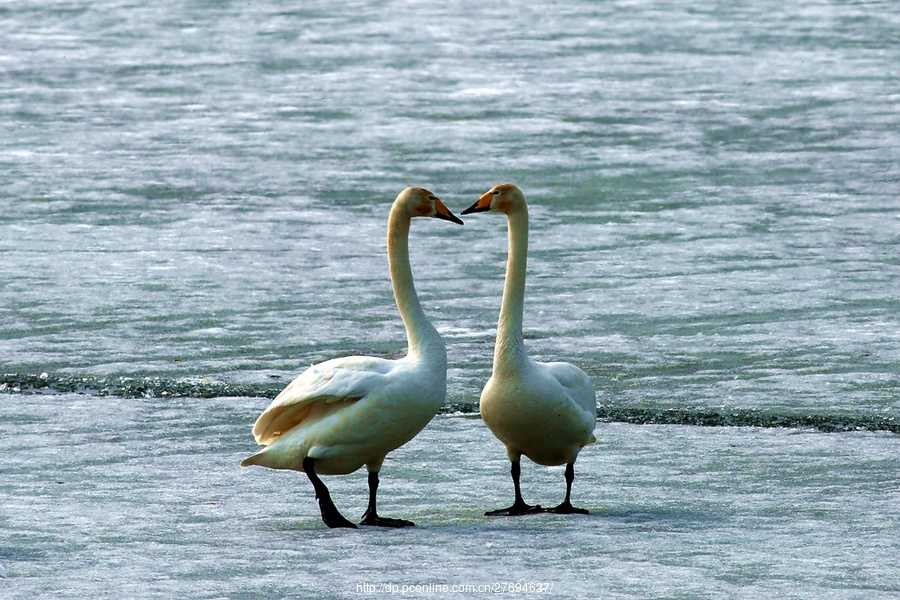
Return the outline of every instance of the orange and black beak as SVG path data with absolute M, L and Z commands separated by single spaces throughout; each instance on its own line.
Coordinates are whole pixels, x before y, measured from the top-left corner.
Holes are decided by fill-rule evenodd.
M 444 220 L 447 220 L 461 225 L 464 224 L 462 220 L 455 216 L 444 204 L 441 200 L 435 198 L 435 207 L 436 211 L 434 217 Z
M 491 191 L 485 193 L 471 206 L 460 213 L 464 215 L 479 212 L 485 212 L 490 210 L 493 196 L 493 192 Z

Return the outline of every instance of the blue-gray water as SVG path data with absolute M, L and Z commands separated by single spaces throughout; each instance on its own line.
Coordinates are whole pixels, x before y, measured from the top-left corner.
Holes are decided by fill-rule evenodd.
M 687 436 L 685 469 L 704 469 L 709 456 L 690 460 L 698 448 L 740 448 L 761 442 L 744 428 L 695 428 L 690 425 L 798 427 L 820 446 L 859 447 L 859 475 L 847 492 L 881 508 L 856 514 L 862 531 L 896 531 L 900 515 L 879 502 L 900 495 L 895 436 L 900 428 L 900 117 L 900 14 L 893 2 L 467 2 L 251 2 L 13 2 L 0 4 L 0 371 L 0 415 L 16 468 L 3 476 L 0 521 L 0 587 L 47 576 L 77 544 L 55 525 L 22 535 L 21 497 L 41 496 L 28 478 L 52 472 L 54 462 L 31 448 L 47 425 L 62 453 L 89 429 L 108 441 L 138 430 L 129 419 L 161 419 L 171 409 L 179 428 L 191 428 L 190 411 L 206 413 L 228 441 L 221 473 L 202 472 L 208 484 L 243 477 L 280 495 L 301 494 L 289 512 L 316 519 L 304 480 L 230 472 L 237 458 L 253 450 L 249 427 L 268 399 L 311 362 L 351 353 L 402 355 L 405 341 L 387 276 L 384 236 L 388 204 L 408 184 L 431 188 L 457 213 L 496 182 L 515 181 L 529 197 L 532 219 L 525 321 L 528 350 L 539 360 L 565 359 L 580 365 L 595 381 L 600 419 L 593 464 L 616 473 L 603 432 L 611 428 L 624 447 L 650 444 L 637 460 L 663 481 L 668 471 L 651 457 L 678 453 L 658 431 Z M 420 297 L 449 346 L 448 411 L 473 411 L 489 369 L 506 252 L 503 219 L 474 215 L 461 227 L 419 219 L 412 224 L 412 261 Z M 765 592 L 847 597 L 900 588 L 888 569 L 857 569 L 812 590 L 792 567 L 786 580 L 756 574 Z M 596 476 L 594 508 L 622 515 L 629 497 L 603 493 L 606 476 Z M 879 568 L 896 549 L 896 537 L 872 547 L 862 534 L 845 555 L 866 547 Z M 629 587 L 623 564 L 614 564 L 608 596 L 668 592 Z M 477 421 L 441 416 L 454 444 L 463 444 Z M 166 435 L 159 430 L 121 459 L 163 452 Z M 485 473 L 472 464 L 486 490 L 508 485 L 501 461 Z M 728 592 L 730 566 L 710 575 L 710 598 Z M 65 410 L 88 403 L 69 430 L 52 409 Z M 616 422 L 680 424 L 681 429 L 622 429 Z M 90 575 L 70 590 L 73 597 L 98 596 Z M 750 494 L 774 474 L 763 471 L 737 486 Z M 718 542 L 700 535 L 698 555 L 715 555 Z M 794 444 L 771 445 L 802 462 L 810 460 Z M 774 553 L 781 542 L 743 521 Z M 423 469 L 406 482 L 416 490 L 435 474 Z M 654 554 L 638 537 L 625 544 L 646 558 Z M 575 561 L 607 552 L 595 539 Z M 69 580 L 60 575 L 44 588 L 23 586 L 21 598 Z M 503 450 L 490 445 L 475 452 L 498 462 Z M 128 578 L 129 568 L 110 566 L 114 580 Z M 224 414 L 199 409 L 207 404 L 235 407 Z M 115 423 L 118 406 L 131 408 L 125 423 Z M 817 562 L 823 574 L 847 561 Z M 88 423 L 92 410 L 107 415 L 102 425 Z M 772 507 L 759 505 L 740 514 L 765 515 Z M 153 540 L 132 540 L 153 556 Z M 64 541 L 34 550 L 56 534 Z

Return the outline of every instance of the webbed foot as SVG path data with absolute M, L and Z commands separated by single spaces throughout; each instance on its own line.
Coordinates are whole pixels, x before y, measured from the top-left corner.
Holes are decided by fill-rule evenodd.
M 369 526 L 374 526 L 394 528 L 413 527 L 415 526 L 414 522 L 408 520 L 391 518 L 381 517 L 374 513 L 370 513 L 367 511 L 360 522 L 360 525 Z
M 542 512 L 558 514 L 590 514 L 588 510 L 586 509 L 575 507 L 567 500 L 555 507 L 544 509 Z
M 517 516 L 540 513 L 544 510 L 538 505 L 531 506 L 517 500 L 513 505 L 507 508 L 486 512 L 484 516 Z

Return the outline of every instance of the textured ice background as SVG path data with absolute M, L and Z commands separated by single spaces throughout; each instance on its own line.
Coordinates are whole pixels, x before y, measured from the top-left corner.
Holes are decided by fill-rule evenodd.
M 276 1 L 234 2 L 15 0 L 0 4 L 0 449 L 0 598 L 357 598 L 371 585 L 550 583 L 555 598 L 896 598 L 900 594 L 898 437 L 900 401 L 900 241 L 897 11 L 891 2 L 765 1 L 714 4 L 638 0 L 549 2 Z M 490 520 L 482 512 L 509 503 L 511 486 L 503 450 L 476 418 L 443 415 L 385 464 L 380 497 L 383 514 L 414 519 L 419 527 L 402 531 L 329 531 L 322 525 L 305 476 L 236 466 L 254 448 L 249 427 L 269 398 L 309 363 L 351 353 L 397 356 L 405 343 L 385 272 L 384 223 L 388 202 L 406 185 L 430 186 L 456 211 L 502 179 L 525 188 L 533 212 L 525 334 L 533 357 L 574 361 L 595 380 L 601 413 L 614 419 L 682 425 L 599 424 L 598 440 L 579 458 L 575 497 L 592 515 Z M 502 221 L 485 217 L 460 226 L 416 222 L 411 260 L 424 305 L 449 344 L 449 407 L 472 407 L 488 375 L 505 255 Z M 562 471 L 524 464 L 525 498 L 553 505 L 563 493 Z M 359 517 L 366 502 L 365 475 L 326 479 L 346 516 Z M 738 425 L 816 423 L 821 429 L 696 428 L 694 422 Z
M 237 462 L 254 448 L 247 426 L 266 402 L 259 399 L 115 399 L 74 395 L 5 395 L 0 435 L 3 475 L 0 479 L 0 561 L 8 574 L 0 583 L 3 598 L 351 598 L 386 594 L 384 585 L 552 583 L 549 593 L 534 595 L 557 598 L 896 598 L 900 590 L 898 527 L 900 523 L 900 475 L 894 434 L 863 432 L 825 434 L 811 430 L 598 424 L 598 443 L 584 450 L 577 464 L 574 500 L 592 511 L 589 516 L 537 515 L 519 518 L 486 518 L 482 513 L 511 501 L 506 454 L 477 417 L 439 415 L 415 440 L 393 453 L 381 472 L 380 513 L 414 520 L 418 527 L 402 530 L 329 530 L 321 523 L 309 481 L 300 473 L 240 468 Z M 523 492 L 527 500 L 551 506 L 563 496 L 562 468 L 541 467 L 523 461 Z M 346 516 L 358 519 L 366 505 L 365 473 L 324 479 Z M 399 597 L 442 597 L 415 589 Z

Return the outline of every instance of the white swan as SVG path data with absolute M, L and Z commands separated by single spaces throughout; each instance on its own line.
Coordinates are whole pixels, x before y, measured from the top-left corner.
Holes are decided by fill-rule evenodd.
M 506 183 L 495 186 L 461 214 L 480 212 L 497 212 L 506 214 L 508 219 L 508 262 L 495 348 L 492 374 L 481 394 L 480 411 L 485 424 L 505 446 L 510 460 L 515 496 L 514 504 L 507 508 L 489 512 L 485 515 L 518 515 L 541 511 L 540 506 L 527 506 L 522 497 L 520 487 L 520 459 L 523 454 L 536 463 L 543 465 L 565 465 L 566 495 L 561 505 L 543 512 L 587 514 L 587 510 L 573 507 L 570 501 L 572 484 L 574 480 L 574 463 L 582 447 L 596 441 L 592 433 L 596 422 L 596 403 L 593 386 L 588 376 L 576 366 L 563 362 L 539 363 L 528 357 L 525 350 L 522 331 L 528 236 L 528 211 L 524 195 L 516 185 Z
M 415 289 L 409 260 L 408 241 L 411 217 L 435 217 L 462 224 L 435 195 L 423 188 L 407 188 L 397 196 L 390 211 L 387 239 L 388 259 L 394 296 L 406 329 L 409 347 L 407 356 L 398 360 L 359 356 L 337 358 L 311 366 L 282 391 L 256 421 L 253 430 L 256 441 L 267 447 L 242 461 L 241 466 L 258 465 L 276 469 L 291 469 L 305 472 L 314 486 L 323 520 L 329 527 L 355 527 L 336 508 L 327 489 L 316 474 L 348 474 L 366 465 L 368 470 L 369 504 L 360 524 L 399 527 L 413 525 L 410 521 L 378 517 L 376 509 L 378 473 L 387 453 L 411 440 L 437 413 L 446 398 L 446 350 L 442 339 L 421 308 Z

